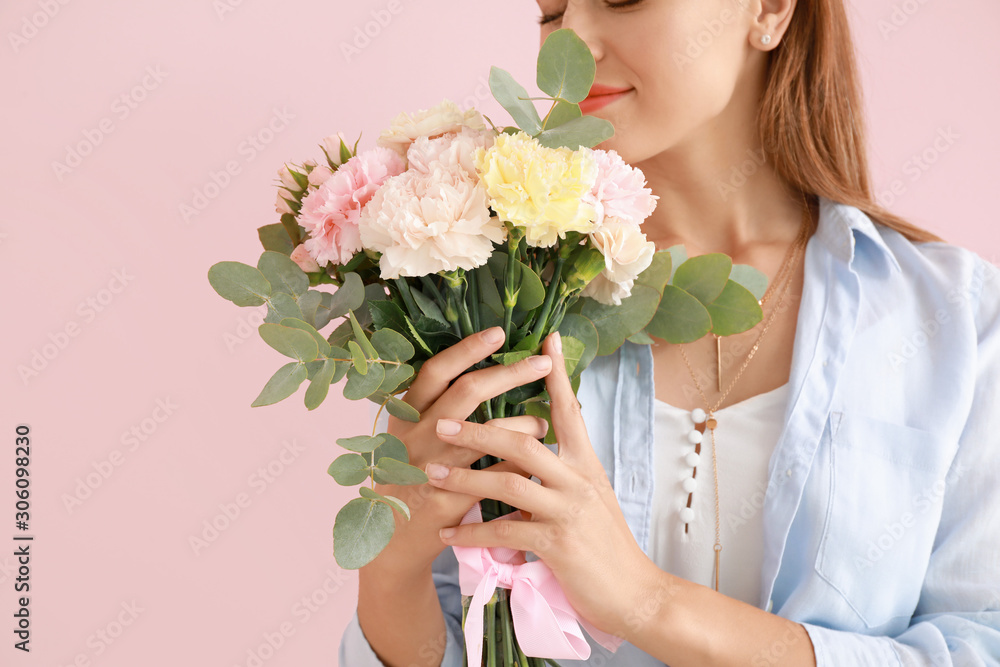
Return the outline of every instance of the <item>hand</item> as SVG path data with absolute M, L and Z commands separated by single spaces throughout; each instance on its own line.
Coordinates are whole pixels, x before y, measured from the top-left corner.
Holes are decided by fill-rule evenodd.
M 464 420 L 476 410 L 481 403 L 517 387 L 540 379 L 551 367 L 550 358 L 541 356 L 548 364 L 543 370 L 536 369 L 527 358 L 509 366 L 497 365 L 465 373 L 467 369 L 498 350 L 503 342 L 502 327 L 496 327 L 486 332 L 477 333 L 425 360 L 402 400 L 422 413 L 418 423 L 409 422 L 390 416 L 387 431 L 402 440 L 407 447 L 411 465 L 424 468 L 428 461 L 443 461 L 457 468 L 467 468 L 483 456 L 476 451 L 441 440 L 434 429 L 439 418 Z M 483 497 L 473 490 L 466 494 L 445 491 L 428 484 L 405 486 L 375 484 L 376 492 L 392 495 L 406 502 L 412 512 L 409 520 L 394 513 L 396 520 L 395 534 L 381 554 L 371 564 L 376 570 L 388 566 L 397 574 L 428 571 L 434 559 L 446 547 L 439 539 L 439 529 L 458 523 L 469 509 Z M 517 432 L 527 437 L 544 438 L 549 424 L 542 418 L 526 415 L 491 420 L 485 423 L 508 432 Z M 486 468 L 492 472 L 524 477 L 529 475 L 514 462 L 505 461 Z M 490 343 L 481 335 L 494 330 L 501 332 L 498 340 Z
M 636 542 L 625 519 L 607 475 L 590 442 L 580 408 L 568 376 L 556 333 L 545 339 L 546 354 L 552 357 L 554 370 L 545 376 L 559 454 L 554 453 L 532 434 L 489 423 L 456 422 L 461 431 L 451 436 L 438 432 L 440 439 L 469 450 L 470 461 L 488 453 L 508 461 L 541 480 L 539 485 L 523 475 L 492 468 L 480 471 L 444 466 L 445 477 L 429 481 L 436 486 L 469 497 L 492 497 L 531 514 L 529 521 L 505 520 L 456 526 L 450 538 L 442 530 L 442 540 L 449 545 L 486 547 L 501 546 L 533 552 L 550 567 L 576 612 L 599 629 L 625 637 L 639 608 L 645 606 L 651 594 L 659 598 L 662 571 L 648 558 Z M 426 468 L 429 478 L 437 471 L 432 464 Z

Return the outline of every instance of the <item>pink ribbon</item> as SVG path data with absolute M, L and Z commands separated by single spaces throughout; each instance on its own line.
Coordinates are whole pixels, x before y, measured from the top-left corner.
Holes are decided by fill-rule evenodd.
M 578 616 L 549 567 L 539 560 L 526 562 L 525 552 L 503 547 L 472 547 L 452 546 L 459 564 L 459 575 L 461 594 L 472 597 L 466 618 L 464 631 L 469 665 L 477 667 L 481 664 L 485 605 L 492 597 L 497 586 L 511 590 L 509 598 L 514 630 L 519 645 L 526 656 L 559 659 L 588 659 L 592 649 L 581 631 L 580 624 L 600 644 L 613 653 L 624 642 L 622 638 L 602 631 Z M 461 524 L 482 522 L 481 510 L 478 502 L 463 517 Z M 520 511 L 516 510 L 495 520 L 523 520 Z

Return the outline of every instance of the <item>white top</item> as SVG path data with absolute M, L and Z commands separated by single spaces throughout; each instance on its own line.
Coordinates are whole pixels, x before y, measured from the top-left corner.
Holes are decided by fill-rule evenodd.
M 762 512 L 770 458 L 781 432 L 789 387 L 788 383 L 777 388 L 715 411 L 721 540 L 719 592 L 755 606 L 759 605 L 763 551 Z M 715 494 L 712 461 L 712 438 L 708 428 L 704 432 L 691 505 L 694 515 L 686 534 L 679 510 L 687 506 L 688 493 L 682 486 L 684 480 L 691 477 L 692 468 L 684 459 L 696 447 L 688 439 L 688 433 L 696 428 L 689 412 L 655 398 L 655 442 L 653 458 L 655 477 L 650 539 L 651 559 L 662 569 L 692 582 L 714 588 Z

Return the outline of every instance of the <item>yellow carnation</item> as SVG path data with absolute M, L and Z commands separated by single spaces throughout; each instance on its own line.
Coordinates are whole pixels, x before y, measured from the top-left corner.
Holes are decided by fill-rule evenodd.
M 597 163 L 587 149 L 573 151 L 567 148 L 546 148 L 526 133 L 500 134 L 491 148 L 476 150 L 475 166 L 490 198 L 490 205 L 502 220 L 524 229 L 528 245 L 535 247 L 551 247 L 568 232 L 589 233 L 596 228 L 594 207 L 582 200 L 593 188 L 598 172 Z

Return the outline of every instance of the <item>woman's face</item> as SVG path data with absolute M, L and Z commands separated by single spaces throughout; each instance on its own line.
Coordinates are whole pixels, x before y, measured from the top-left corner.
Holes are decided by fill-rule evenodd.
M 749 95 L 733 96 L 751 65 L 763 66 L 765 54 L 750 46 L 749 38 L 759 38 L 755 17 L 761 10 L 759 0 L 537 0 L 541 13 L 541 41 L 558 28 L 571 28 L 589 45 L 598 65 L 592 97 L 581 105 L 584 113 L 612 121 L 617 134 L 599 147 L 616 150 L 626 160 L 634 164 L 732 122 L 752 123 L 756 100 Z M 593 94 L 627 91 L 602 98 Z

